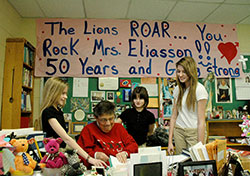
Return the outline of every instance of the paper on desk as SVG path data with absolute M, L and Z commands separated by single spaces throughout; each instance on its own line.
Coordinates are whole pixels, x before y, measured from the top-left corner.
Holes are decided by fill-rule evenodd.
M 119 161 L 118 160 L 116 157 L 112 156 L 110 156 L 110 162 L 112 163 L 110 163 L 112 167 L 117 168 L 122 168 L 127 167 L 127 161 L 126 163 L 122 163 Z
M 189 157 L 185 155 L 182 154 L 178 155 L 170 155 L 165 157 L 167 157 L 166 162 L 168 166 L 175 163 L 183 162 L 189 159 L 191 157 Z
M 6 174 L 10 169 L 11 166 L 14 170 L 15 169 L 15 165 L 14 161 L 15 157 L 12 152 L 8 149 L 3 149 L 3 153 L 2 158 L 3 156 L 3 162 L 4 174 Z

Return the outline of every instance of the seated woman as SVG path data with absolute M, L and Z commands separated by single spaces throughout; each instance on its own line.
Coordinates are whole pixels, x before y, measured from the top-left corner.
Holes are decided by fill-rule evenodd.
M 130 153 L 134 153 L 138 152 L 138 146 L 133 137 L 129 135 L 126 129 L 120 124 L 114 122 L 115 118 L 115 104 L 108 101 L 102 101 L 96 105 L 94 109 L 94 114 L 96 121 L 84 127 L 77 142 L 89 155 L 98 159 L 102 160 L 108 164 L 109 159 L 110 155 L 116 156 L 120 162 L 125 163 L 127 159 L 130 155 Z M 85 158 L 81 158 L 85 165 L 87 165 Z

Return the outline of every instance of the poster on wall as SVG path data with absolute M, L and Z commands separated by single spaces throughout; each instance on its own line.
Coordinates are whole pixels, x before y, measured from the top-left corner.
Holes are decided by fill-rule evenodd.
M 250 89 L 250 73 L 247 73 L 244 78 L 239 78 L 235 79 L 235 83 L 236 97 L 237 100 L 250 100 L 250 93 L 249 95 Z
M 198 68 L 198 77 L 204 77 L 210 72 L 214 72 L 216 77 L 229 77 L 234 78 L 243 76 L 242 67 L 239 52 L 239 44 L 236 25 L 232 24 L 185 23 L 181 22 L 156 21 L 144 20 L 126 20 L 104 19 L 64 19 L 42 18 L 36 20 L 37 40 L 35 66 L 35 76 L 40 77 L 49 77 L 53 76 L 68 77 L 170 77 L 174 77 L 175 73 L 175 63 L 182 57 L 189 56 L 193 57 L 196 61 Z
M 160 117 L 166 118 L 171 117 L 172 113 L 172 109 L 174 101 L 173 92 L 174 89 L 177 84 L 176 79 L 174 78 L 159 78 L 158 82 L 159 88 L 159 99 L 160 105 L 159 107 Z
M 98 78 L 98 89 L 101 90 L 118 90 L 119 86 L 118 88 L 119 84 L 118 81 L 119 81 L 117 76 L 116 78 L 110 77 L 106 77 L 108 78 L 102 77 L 104 78 Z
M 88 97 L 88 78 L 73 78 L 73 93 L 72 91 L 73 97 Z

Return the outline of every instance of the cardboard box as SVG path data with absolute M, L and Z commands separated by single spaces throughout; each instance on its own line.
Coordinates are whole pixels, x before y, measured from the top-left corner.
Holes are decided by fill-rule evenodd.
M 240 157 L 241 162 L 244 170 L 250 170 L 250 158 L 244 157 Z

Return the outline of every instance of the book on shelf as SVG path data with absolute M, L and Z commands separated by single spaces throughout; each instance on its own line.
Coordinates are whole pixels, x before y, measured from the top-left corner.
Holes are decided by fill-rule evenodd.
M 23 77 L 22 78 L 23 82 L 23 86 L 29 87 L 32 88 L 32 80 L 33 82 L 32 75 L 32 71 L 24 67 L 23 70 Z
M 208 138 L 208 142 L 212 142 L 216 140 L 216 139 L 219 140 L 226 140 L 226 136 L 209 136 Z
M 26 99 L 26 111 L 31 111 L 31 99 L 30 94 L 27 94 Z
M 34 51 L 33 51 L 26 46 L 24 46 L 24 63 L 32 67 L 33 67 L 34 61 Z
M 29 126 L 29 117 L 21 117 L 21 122 L 20 127 L 23 128 L 28 128 Z
M 25 111 L 25 101 L 24 103 L 25 99 L 24 91 L 22 89 L 21 98 L 21 111 Z
M 31 111 L 32 110 L 31 103 L 31 98 L 30 94 L 26 91 L 22 90 L 21 97 L 21 110 L 24 111 Z

